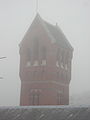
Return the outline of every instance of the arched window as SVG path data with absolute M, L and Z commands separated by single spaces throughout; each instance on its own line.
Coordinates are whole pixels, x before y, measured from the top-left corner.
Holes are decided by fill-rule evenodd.
M 30 92 L 30 105 L 39 105 L 40 101 L 40 94 L 41 90 L 36 89 L 32 89 Z
M 32 105 L 39 105 L 39 94 L 38 93 L 36 94 L 32 94 Z

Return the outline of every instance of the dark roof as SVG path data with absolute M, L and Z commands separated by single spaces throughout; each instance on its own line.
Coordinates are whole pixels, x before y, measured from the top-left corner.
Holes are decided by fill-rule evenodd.
M 50 32 L 51 35 L 52 33 L 52 35 L 56 41 L 57 43 L 62 44 L 60 45 L 67 48 L 68 47 L 72 49 L 73 49 L 71 45 L 67 39 L 62 31 L 59 27 L 58 25 L 53 25 L 46 22 L 43 23 L 45 23 L 47 27 Z
M 31 25 L 26 33 L 26 34 L 23 39 L 20 43 L 20 46 L 23 42 L 23 41 L 27 39 L 29 34 L 30 34 L 31 30 L 31 26 L 32 26 L 36 23 L 40 23 L 44 28 L 51 39 L 51 40 L 56 42 L 63 47 L 67 48 L 67 47 L 71 49 L 72 51 L 73 49 L 71 45 L 67 39 L 62 31 L 58 26 L 59 25 L 53 25 L 43 20 L 37 12 L 37 14 L 33 21 Z
M 0 110 L 0 120 L 90 120 L 90 107 L 79 107 L 63 106 L 64 107 L 58 106 L 46 106 L 48 107 L 43 106 L 39 107 L 36 106 L 32 107 L 1 107 Z

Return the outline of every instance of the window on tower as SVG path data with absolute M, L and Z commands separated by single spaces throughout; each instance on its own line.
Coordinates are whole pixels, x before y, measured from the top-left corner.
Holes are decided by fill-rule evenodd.
M 68 59 L 68 50 L 66 50 L 65 53 L 65 61 L 64 59 L 65 67 L 66 72 L 68 69 L 67 63 Z
M 44 65 L 42 66 L 46 65 L 46 48 L 47 47 L 43 46 L 41 51 L 42 55 L 41 53 L 41 57 L 42 61 L 41 59 L 41 65 Z
M 41 90 L 36 89 L 32 89 L 30 95 L 30 105 L 39 105 L 40 99 L 40 94 Z
M 57 49 L 56 60 L 56 66 L 59 67 L 60 59 L 60 48 Z
M 60 62 L 56 61 L 56 66 L 59 67 L 59 63 Z
M 39 61 L 38 63 L 39 59 L 39 40 L 38 39 L 34 39 L 33 42 L 33 66 L 38 66 L 39 65 Z
M 64 56 L 65 58 L 64 54 L 64 50 L 63 49 L 61 56 L 60 62 L 60 66 L 63 70 L 64 68 L 64 58 L 65 60 Z
M 33 94 L 32 97 L 32 105 L 39 105 L 39 94 Z
M 26 67 L 30 67 L 31 65 L 31 51 L 28 47 L 27 52 L 27 54 L 26 59 L 27 59 L 26 63 Z

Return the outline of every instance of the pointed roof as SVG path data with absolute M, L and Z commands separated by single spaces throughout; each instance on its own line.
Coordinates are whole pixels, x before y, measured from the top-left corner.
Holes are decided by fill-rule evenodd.
M 39 21 L 43 27 L 46 31 L 48 35 L 51 39 L 51 40 L 53 43 L 56 42 L 62 46 L 67 48 L 68 46 L 72 51 L 73 49 L 71 45 L 67 39 L 62 31 L 59 27 L 58 25 L 53 25 L 47 22 L 40 17 L 39 13 L 37 13 L 36 16 L 33 21 L 25 36 L 28 36 L 26 35 L 30 33 L 30 31 L 31 27 L 34 23 Z M 22 44 L 23 40 L 25 40 L 25 37 L 24 38 L 21 42 L 20 44 Z
M 58 43 L 65 47 L 67 47 L 67 46 L 73 50 L 72 46 L 71 45 L 62 31 L 59 27 L 58 25 L 52 25 L 46 22 L 45 23 L 47 27 L 50 32 L 51 35 L 52 33 L 52 35 L 56 41 Z

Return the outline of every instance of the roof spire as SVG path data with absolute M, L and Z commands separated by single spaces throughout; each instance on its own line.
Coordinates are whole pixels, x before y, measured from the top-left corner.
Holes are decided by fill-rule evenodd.
M 38 0 L 36 0 L 36 15 L 38 12 Z

